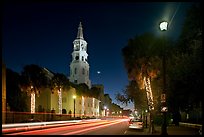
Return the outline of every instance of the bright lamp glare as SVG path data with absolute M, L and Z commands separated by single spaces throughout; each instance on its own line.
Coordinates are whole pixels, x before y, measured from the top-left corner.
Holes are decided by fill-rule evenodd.
M 163 31 L 167 30 L 167 27 L 168 23 L 166 22 L 161 22 L 160 25 L 160 29 Z

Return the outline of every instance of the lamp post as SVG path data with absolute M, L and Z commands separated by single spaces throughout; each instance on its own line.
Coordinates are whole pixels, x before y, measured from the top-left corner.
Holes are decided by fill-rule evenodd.
M 107 107 L 105 106 L 104 105 L 105 115 L 106 117 L 106 111 Z
M 162 44 L 164 44 L 163 47 L 163 56 L 162 60 L 163 74 L 163 90 L 161 96 L 161 100 L 162 106 L 161 111 L 163 114 L 163 123 L 161 129 L 161 135 L 168 135 L 167 130 L 166 114 L 167 113 L 166 98 L 166 56 L 165 43 Z M 160 23 L 160 30 L 164 32 L 163 33 L 166 31 L 167 31 L 168 23 L 169 22 L 164 21 Z M 163 40 L 165 38 L 163 34 Z
M 148 110 L 146 108 L 145 113 L 146 111 L 145 116 L 145 122 L 146 124 L 145 123 L 147 129 L 147 114 Z
M 74 119 L 75 117 L 75 103 L 76 95 L 73 95 L 74 103 Z

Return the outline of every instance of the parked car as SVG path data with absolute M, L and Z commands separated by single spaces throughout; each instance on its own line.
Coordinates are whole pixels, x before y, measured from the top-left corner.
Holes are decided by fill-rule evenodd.
M 143 130 L 144 124 L 142 120 L 138 119 L 130 119 L 129 124 L 129 129 L 138 129 Z

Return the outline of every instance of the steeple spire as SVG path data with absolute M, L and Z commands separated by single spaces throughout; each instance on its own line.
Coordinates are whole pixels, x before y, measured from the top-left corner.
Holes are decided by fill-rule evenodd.
M 83 31 L 81 21 L 78 28 L 77 39 L 84 39 L 83 36 Z

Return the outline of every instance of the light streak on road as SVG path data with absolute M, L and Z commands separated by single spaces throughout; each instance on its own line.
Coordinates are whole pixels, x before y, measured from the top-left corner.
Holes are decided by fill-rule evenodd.
M 100 128 L 109 126 L 120 123 L 120 122 L 127 121 L 127 119 L 118 119 L 116 120 L 101 120 L 89 121 L 83 122 L 83 121 L 76 123 L 71 123 L 68 125 L 64 124 L 63 126 L 58 124 L 57 123 L 54 128 L 54 124 L 53 127 L 39 130 L 35 130 L 23 132 L 13 133 L 7 135 L 48 135 L 46 134 L 52 135 L 56 135 L 60 134 L 64 135 L 79 134 L 83 134 L 83 133 L 98 129 Z
M 77 131 L 71 132 L 64 134 L 62 135 L 77 135 L 75 134 L 80 135 L 81 135 L 89 131 L 95 130 L 101 128 L 109 126 L 120 123 L 124 121 L 128 121 L 126 120 L 119 120 L 112 122 L 113 121 L 108 122 L 110 123 L 104 124 L 97 126 L 92 127 Z
M 41 122 L 27 123 L 11 124 L 2 125 L 2 132 L 3 134 L 8 133 L 16 132 L 25 131 L 37 129 L 49 128 L 54 127 L 65 126 L 81 123 L 88 123 L 88 120 L 70 120 L 68 121 L 62 121 L 46 122 Z M 100 119 L 95 119 L 93 120 L 89 120 L 93 122 L 95 121 L 97 121 Z

